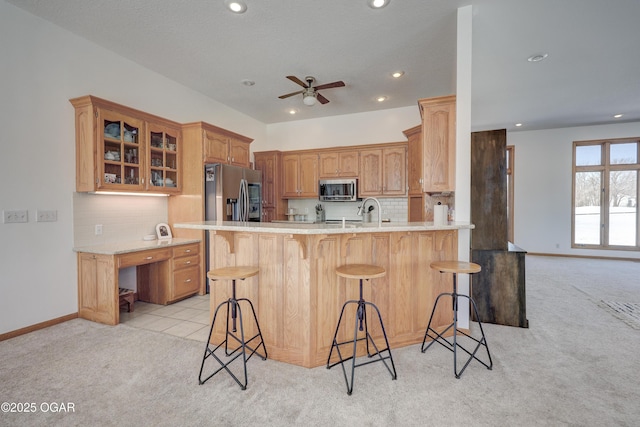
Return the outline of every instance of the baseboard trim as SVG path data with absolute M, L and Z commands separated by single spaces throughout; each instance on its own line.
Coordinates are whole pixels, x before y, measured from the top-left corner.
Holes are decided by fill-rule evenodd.
M 0 341 L 6 340 L 22 335 L 38 330 L 42 329 L 58 324 L 74 319 L 78 318 L 78 314 L 77 312 L 36 324 L 12 331 L 6 333 L 0 334 Z
M 570 254 L 543 253 L 528 252 L 525 254 L 530 255 L 538 256 L 559 257 L 581 258 L 592 259 L 615 260 L 623 261 L 640 262 L 640 259 L 634 258 L 617 257 L 595 256 L 584 255 Z

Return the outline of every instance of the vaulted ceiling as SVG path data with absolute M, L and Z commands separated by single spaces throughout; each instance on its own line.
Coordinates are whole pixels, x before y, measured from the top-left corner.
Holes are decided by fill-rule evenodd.
M 473 5 L 472 130 L 505 128 L 523 130 L 640 120 L 640 31 L 636 30 L 640 11 L 639 0 L 391 0 L 386 7 L 374 11 L 365 0 L 244 0 L 248 7 L 244 14 L 233 14 L 226 8 L 224 0 L 5 0 L 17 6 L 260 121 L 274 123 L 417 105 L 417 99 L 456 93 L 456 20 L 458 7 Z M 342 80 L 346 86 L 319 91 L 331 102 L 308 107 L 302 103 L 302 94 L 279 100 L 278 96 L 302 89 L 284 76 L 315 77 L 318 85 Z M 530 56 L 547 54 L 546 60 L 529 62 Z M 404 71 L 402 78 L 392 78 L 393 71 Z M 380 96 L 388 97 L 383 103 L 375 99 Z

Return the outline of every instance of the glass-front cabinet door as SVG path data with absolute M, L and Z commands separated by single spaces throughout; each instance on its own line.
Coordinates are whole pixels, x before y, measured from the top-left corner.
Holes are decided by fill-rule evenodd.
M 156 191 L 164 193 L 170 193 L 179 192 L 181 186 L 179 170 L 180 158 L 179 154 L 181 141 L 180 130 L 169 126 L 148 122 L 147 124 L 149 145 L 148 158 L 148 173 L 149 181 L 146 188 L 151 191 Z
M 104 190 L 112 189 L 116 190 L 137 191 L 144 189 L 143 168 L 144 151 L 145 147 L 143 131 L 145 125 L 142 120 L 130 117 L 110 110 L 98 109 L 98 142 L 97 162 L 99 173 L 97 180 L 98 188 Z

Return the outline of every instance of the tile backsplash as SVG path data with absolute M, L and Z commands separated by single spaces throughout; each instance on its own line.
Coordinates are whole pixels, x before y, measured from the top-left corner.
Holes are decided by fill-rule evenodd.
M 326 213 L 326 219 L 342 219 L 343 217 L 348 220 L 358 220 L 363 219 L 357 215 L 358 208 L 362 203 L 362 201 L 352 202 L 321 202 L 317 199 L 290 199 L 287 207 L 295 209 L 297 214 L 307 215 L 307 220 L 312 221 L 315 219 L 315 205 L 321 204 Z M 393 222 L 403 222 L 407 221 L 408 215 L 408 209 L 407 198 L 378 198 L 382 211 L 382 218 L 388 218 Z M 377 205 L 372 201 L 368 201 L 367 208 L 374 205 L 374 210 L 372 213 L 372 221 L 377 221 Z
M 156 197 L 113 195 L 99 195 L 75 192 L 73 196 L 74 228 L 74 246 L 78 247 L 125 241 L 140 240 L 146 235 L 155 234 L 156 223 L 167 222 L 168 197 Z M 102 225 L 102 235 L 95 235 L 95 225 Z

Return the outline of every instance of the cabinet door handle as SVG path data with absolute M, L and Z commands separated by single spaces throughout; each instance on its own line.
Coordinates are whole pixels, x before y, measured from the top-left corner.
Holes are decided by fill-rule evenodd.
M 189 249 L 185 250 L 185 253 L 190 253 L 191 251 L 192 250 Z
M 149 260 L 153 259 L 153 257 L 152 256 L 148 256 L 144 259 Z
M 185 283 L 187 283 L 191 282 L 191 279 L 187 279 L 186 278 Z
M 191 261 L 186 261 L 185 264 L 187 265 L 191 264 Z

